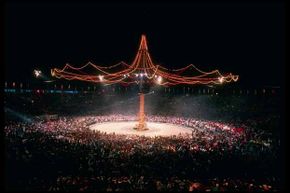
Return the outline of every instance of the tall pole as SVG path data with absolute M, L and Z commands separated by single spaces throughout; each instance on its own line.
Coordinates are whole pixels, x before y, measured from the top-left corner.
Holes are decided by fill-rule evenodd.
M 136 128 L 136 130 L 141 131 L 149 129 L 146 126 L 145 117 L 144 106 L 145 102 L 144 93 L 140 92 L 142 93 L 139 93 L 139 103 L 140 101 L 139 108 L 138 123 L 138 124 Z
M 145 107 L 145 103 L 144 86 L 143 88 L 144 81 L 142 76 L 140 77 L 139 88 L 139 109 L 138 120 L 138 124 L 136 125 L 136 129 L 137 131 L 141 131 L 148 130 L 147 126 L 146 128 L 145 115 L 145 109 L 144 105 Z

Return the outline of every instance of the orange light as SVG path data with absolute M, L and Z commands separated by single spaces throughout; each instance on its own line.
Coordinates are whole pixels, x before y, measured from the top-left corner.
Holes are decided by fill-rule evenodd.
M 223 77 L 219 77 L 219 82 L 222 83 L 224 82 L 224 78 Z
M 96 65 L 90 62 L 81 67 L 77 68 L 68 64 L 67 63 L 63 69 L 58 69 L 56 68 L 51 70 L 51 75 L 57 78 L 63 78 L 69 80 L 78 80 L 97 83 L 100 82 L 107 84 L 113 84 L 117 83 L 132 84 L 138 83 L 139 82 L 131 77 L 141 77 L 146 76 L 148 80 L 147 82 L 151 83 L 155 81 L 159 84 L 164 86 L 168 86 L 180 84 L 219 84 L 231 82 L 236 82 L 239 77 L 238 75 L 226 74 L 222 74 L 217 70 L 205 72 L 197 68 L 195 65 L 191 64 L 183 68 L 172 70 L 170 70 L 157 64 L 153 62 L 149 53 L 147 43 L 146 36 L 142 35 L 138 51 L 132 63 L 131 64 L 127 64 L 123 61 L 111 66 L 105 67 Z M 92 67 L 96 70 L 90 74 L 85 73 L 83 70 L 88 67 Z M 193 74 L 191 76 L 187 74 Z M 157 77 L 157 80 L 153 79 Z

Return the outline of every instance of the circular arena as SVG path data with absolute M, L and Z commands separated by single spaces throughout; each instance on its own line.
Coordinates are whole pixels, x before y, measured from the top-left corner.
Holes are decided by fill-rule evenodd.
M 166 137 L 177 136 L 185 138 L 189 137 L 193 138 L 198 137 L 204 138 L 210 140 L 216 137 L 223 137 L 227 140 L 232 140 L 238 137 L 242 137 L 244 129 L 240 127 L 236 127 L 224 123 L 209 121 L 193 119 L 194 118 L 173 117 L 155 116 L 148 116 L 146 122 L 148 130 L 142 131 L 138 131 L 133 129 L 138 123 L 135 116 L 117 115 L 109 115 L 107 116 L 99 116 L 87 118 L 81 118 L 81 121 L 90 120 L 88 126 L 89 130 L 107 134 L 131 136 L 158 137 Z
M 143 131 L 138 131 L 132 128 L 139 123 L 136 121 L 125 121 L 123 122 L 112 122 L 98 123 L 90 126 L 90 129 L 111 134 L 131 135 L 135 135 L 148 137 L 165 136 L 181 135 L 190 134 L 192 133 L 192 129 L 188 127 L 177 125 L 167 123 L 147 122 L 147 127 L 150 129 Z

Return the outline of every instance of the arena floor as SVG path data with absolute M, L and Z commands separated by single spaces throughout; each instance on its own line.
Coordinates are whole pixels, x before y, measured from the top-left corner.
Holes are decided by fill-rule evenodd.
M 128 122 L 108 122 L 95 124 L 90 126 L 91 131 L 92 130 L 97 130 L 102 132 L 119 134 L 126 135 L 136 135 L 149 137 L 162 136 L 169 136 L 183 134 L 191 134 L 191 128 L 183 126 L 165 123 L 147 122 L 147 126 L 149 129 L 145 131 L 137 131 L 133 129 L 137 124 L 137 122 L 135 121 L 130 121 Z

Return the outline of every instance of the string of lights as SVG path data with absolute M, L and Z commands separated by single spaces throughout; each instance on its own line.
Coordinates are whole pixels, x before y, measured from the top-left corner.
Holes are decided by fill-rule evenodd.
M 147 83 L 156 84 L 165 86 L 169 86 L 181 84 L 187 84 L 191 85 L 196 84 L 223 84 L 238 80 L 239 76 L 231 73 L 223 74 L 218 70 L 214 70 L 209 72 L 202 71 L 192 64 L 182 68 L 170 70 L 153 62 L 149 53 L 147 43 L 146 36 L 142 35 L 138 51 L 132 63 L 128 64 L 122 61 L 111 66 L 100 66 L 89 62 L 83 66 L 79 67 L 74 67 L 67 63 L 62 69 L 55 68 L 51 70 L 51 76 L 58 78 L 63 78 L 69 80 L 79 80 L 97 83 L 110 84 L 120 83 L 125 85 L 139 83 L 142 78 L 146 84 Z M 94 71 L 86 72 L 84 71 L 89 67 L 93 67 Z

